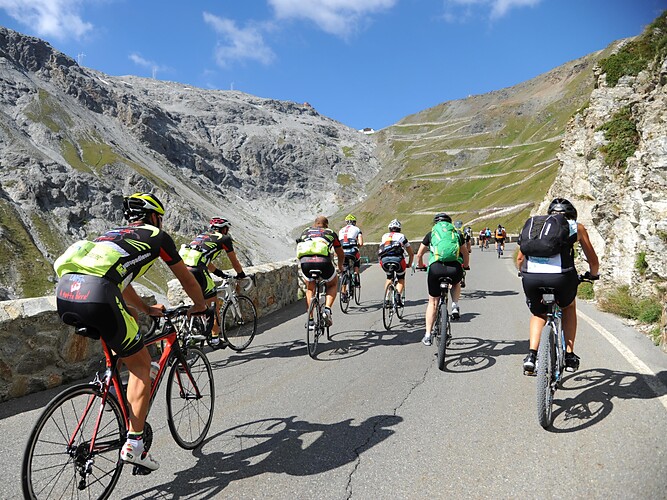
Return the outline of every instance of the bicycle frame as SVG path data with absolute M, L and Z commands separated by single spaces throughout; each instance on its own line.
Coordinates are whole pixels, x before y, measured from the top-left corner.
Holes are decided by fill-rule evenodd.
M 566 347 L 564 334 L 562 328 L 561 320 L 562 316 L 561 310 L 555 299 L 554 291 L 544 291 L 542 298 L 543 302 L 547 305 L 547 320 L 546 325 L 550 327 L 550 332 L 553 336 L 553 339 L 556 350 L 556 357 L 554 369 L 554 380 L 549 382 L 555 384 L 554 389 L 557 388 L 562 379 L 563 370 L 565 365 L 565 358 Z

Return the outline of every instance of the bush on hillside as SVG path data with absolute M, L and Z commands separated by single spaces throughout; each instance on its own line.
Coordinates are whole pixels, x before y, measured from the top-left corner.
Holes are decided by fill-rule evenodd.
M 627 158 L 633 155 L 637 148 L 639 141 L 639 135 L 629 106 L 625 106 L 613 115 L 611 119 L 596 130 L 605 132 L 605 137 L 608 141 L 606 145 L 602 146 L 600 150 L 604 155 L 606 165 L 611 166 L 625 168 Z

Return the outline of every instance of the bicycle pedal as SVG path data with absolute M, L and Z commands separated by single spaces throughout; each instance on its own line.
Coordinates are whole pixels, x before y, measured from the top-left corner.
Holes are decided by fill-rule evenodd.
M 132 471 L 132 475 L 147 475 L 149 474 L 153 471 L 149 469 L 138 465 L 134 465 Z
M 535 377 L 536 375 L 536 371 L 531 372 L 524 370 L 523 373 L 526 376 Z

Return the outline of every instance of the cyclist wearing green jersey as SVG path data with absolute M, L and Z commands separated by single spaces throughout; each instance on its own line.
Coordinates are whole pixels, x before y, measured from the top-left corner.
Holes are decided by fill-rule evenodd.
M 127 399 L 130 407 L 129 426 L 127 440 L 120 453 L 121 459 L 154 471 L 160 466 L 144 449 L 142 436 L 149 403 L 151 384 L 150 370 L 151 358 L 144 344 L 137 322 L 137 310 L 153 316 L 161 316 L 164 305 L 149 306 L 144 303 L 130 283 L 143 275 L 159 257 L 167 263 L 193 301 L 192 313 L 206 311 L 206 306 L 200 287 L 179 256 L 171 236 L 161 230 L 164 207 L 155 195 L 148 193 L 136 193 L 123 199 L 124 215 L 130 224 L 109 231 L 92 241 L 80 241 L 72 245 L 53 264 L 60 279 L 56 291 L 57 311 L 64 323 L 78 327 L 87 327 L 89 337 L 104 339 L 108 346 L 121 356 L 130 373 L 127 389 Z
M 216 300 L 217 296 L 216 286 L 209 272 L 222 278 L 228 277 L 223 271 L 217 268 L 212 262 L 224 249 L 236 273 L 235 279 L 242 279 L 246 276 L 233 248 L 232 238 L 229 234 L 230 222 L 222 217 L 214 217 L 210 219 L 210 230 L 200 234 L 187 245 L 182 245 L 179 254 L 201 287 L 205 299 L 209 306 L 214 305 L 218 314 L 220 303 Z M 220 343 L 219 326 L 213 321 L 211 345 L 226 348 L 226 343 Z

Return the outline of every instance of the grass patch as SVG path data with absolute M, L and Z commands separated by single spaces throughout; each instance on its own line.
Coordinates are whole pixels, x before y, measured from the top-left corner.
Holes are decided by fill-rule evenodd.
M 593 283 L 583 282 L 579 285 L 577 293 L 577 297 L 586 300 L 593 300 L 595 296 L 594 287 Z
M 606 77 L 606 83 L 614 88 L 623 76 L 636 76 L 643 70 L 648 68 L 655 61 L 662 61 L 667 53 L 667 11 L 665 11 L 638 37 L 625 45 L 616 53 L 607 58 L 601 60 L 599 64 Z
M 353 185 L 356 183 L 355 177 L 351 175 L 347 174 L 338 174 L 337 179 L 337 183 L 343 187 L 345 187 Z
M 73 120 L 65 110 L 43 89 L 38 89 L 37 99 L 27 107 L 25 114 L 31 121 L 44 124 L 50 130 L 55 133 L 73 126 Z
M 609 166 L 620 168 L 625 168 L 627 159 L 635 153 L 639 140 L 639 135 L 629 106 L 625 106 L 613 115 L 611 119 L 596 130 L 600 131 L 604 131 L 608 143 L 600 148 L 605 158 L 605 163 Z
M 646 298 L 638 298 L 631 295 L 629 286 L 625 285 L 609 291 L 603 295 L 599 302 L 601 309 L 619 316 L 639 321 L 647 324 L 659 322 L 662 312 L 662 304 L 656 297 Z
M 635 269 L 641 274 L 639 275 L 644 275 L 647 269 L 648 269 L 648 265 L 646 261 L 646 253 L 644 252 L 639 252 L 636 257 L 635 264 Z
M 352 147 L 348 146 L 343 146 L 342 149 L 343 154 L 346 158 L 350 158 L 354 157 L 354 152 Z

